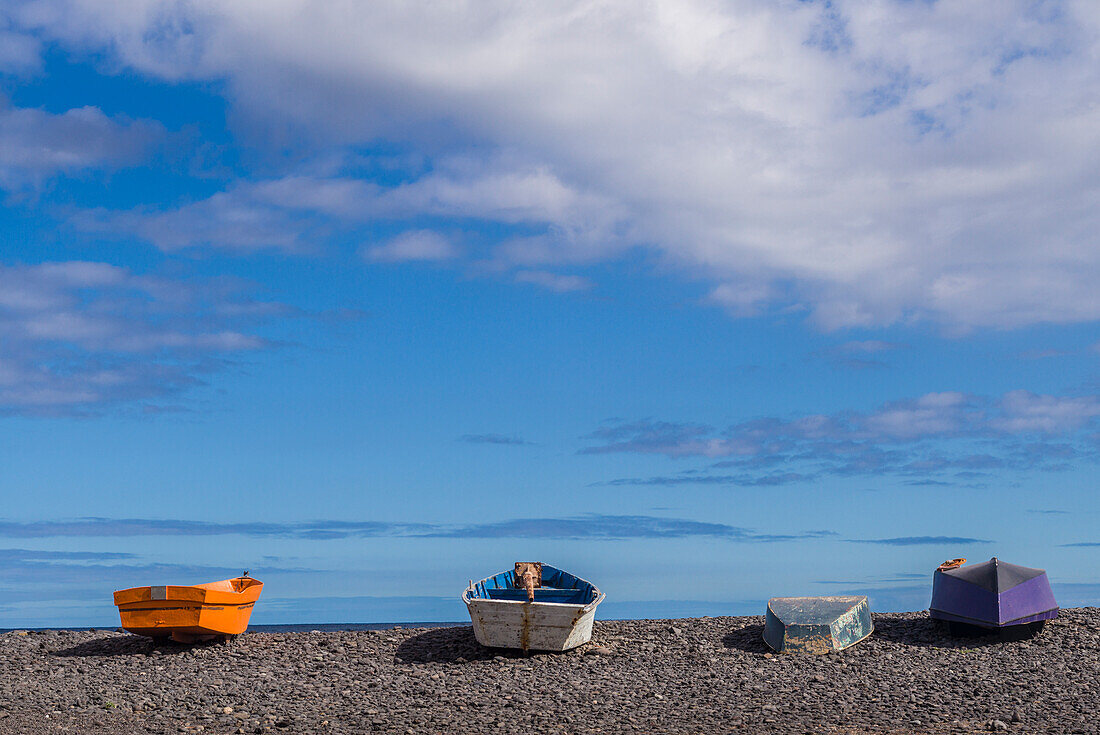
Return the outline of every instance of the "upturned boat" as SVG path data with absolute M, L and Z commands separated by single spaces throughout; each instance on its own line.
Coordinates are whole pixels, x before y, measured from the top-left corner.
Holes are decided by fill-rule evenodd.
M 159 639 L 172 638 L 178 642 L 187 643 L 242 634 L 247 628 L 252 610 L 263 588 L 262 582 L 248 576 L 247 572 L 240 577 L 202 584 L 186 586 L 169 585 L 137 587 L 116 591 L 113 600 L 119 610 L 122 628 L 132 633 Z
M 538 562 L 516 562 L 515 568 L 470 584 L 461 596 L 470 614 L 476 639 L 484 646 L 530 650 L 564 651 L 582 645 L 591 639 L 595 610 L 605 596 L 592 583 L 549 565 Z
M 826 596 L 822 597 L 803 597 L 771 598 L 768 603 L 763 634 L 764 641 L 777 652 L 788 653 L 823 654 L 845 649 L 867 638 L 874 630 L 867 596 Z
M 966 559 L 955 559 L 944 563 L 934 572 L 932 596 L 929 612 L 932 618 L 949 622 L 959 632 L 966 632 L 964 625 L 987 629 L 1006 629 L 1025 625 L 1034 630 L 1040 628 L 1045 621 L 1057 617 L 1059 609 L 1052 592 L 1045 570 L 1020 566 L 1004 562 L 994 557 L 987 562 L 965 566 Z

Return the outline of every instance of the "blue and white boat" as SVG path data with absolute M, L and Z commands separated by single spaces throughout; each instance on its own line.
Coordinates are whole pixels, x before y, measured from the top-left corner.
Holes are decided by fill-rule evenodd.
M 517 562 L 515 568 L 470 584 L 461 596 L 469 611 L 477 640 L 484 646 L 530 650 L 563 651 L 582 645 L 591 639 L 595 610 L 605 596 L 592 583 L 551 566 L 537 562 Z

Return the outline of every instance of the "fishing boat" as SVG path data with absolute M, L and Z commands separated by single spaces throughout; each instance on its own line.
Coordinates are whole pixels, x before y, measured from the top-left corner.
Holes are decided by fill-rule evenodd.
M 484 646 L 530 650 L 563 651 L 582 645 L 591 639 L 595 610 L 605 596 L 591 583 L 542 562 L 517 562 L 514 568 L 469 585 L 461 596 L 470 614 L 476 639 Z
M 867 596 L 826 596 L 822 597 L 791 597 L 770 599 L 767 606 L 763 636 L 766 643 L 777 652 L 788 653 L 823 654 L 846 649 L 869 637 L 874 630 Z
M 1014 565 L 1000 560 L 995 557 L 987 562 L 965 566 L 966 559 L 954 559 L 944 563 L 934 572 L 932 596 L 929 612 L 932 618 L 947 621 L 955 632 L 968 632 L 966 626 L 995 630 L 1003 630 L 1019 626 L 1028 626 L 1032 630 L 1040 629 L 1045 621 L 1057 617 L 1059 609 L 1052 592 L 1045 570 Z
M 263 588 L 262 582 L 251 577 L 246 572 L 240 577 L 202 584 L 186 586 L 169 585 L 138 587 L 115 591 L 114 602 L 119 610 L 122 628 L 132 633 L 157 639 L 171 639 L 184 643 L 234 636 L 243 633 L 247 628 L 252 610 Z

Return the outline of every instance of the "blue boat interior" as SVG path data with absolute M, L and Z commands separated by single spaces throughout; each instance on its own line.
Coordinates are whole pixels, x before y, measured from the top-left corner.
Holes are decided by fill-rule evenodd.
M 534 590 L 535 602 L 541 602 L 585 605 L 595 600 L 599 592 L 592 584 L 551 566 L 542 564 L 542 586 Z M 517 586 L 514 570 L 508 570 L 477 583 L 474 587 L 472 599 L 483 599 L 517 601 L 527 601 L 527 593 L 525 589 Z

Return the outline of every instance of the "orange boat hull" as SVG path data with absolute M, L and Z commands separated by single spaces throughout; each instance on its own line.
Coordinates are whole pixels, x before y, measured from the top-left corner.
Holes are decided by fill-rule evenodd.
M 248 576 L 193 586 L 156 586 L 132 588 L 114 592 L 114 600 L 119 610 L 122 628 L 134 634 L 158 638 L 170 636 L 181 642 L 190 642 L 198 639 L 241 634 L 247 629 L 252 610 L 264 584 Z

